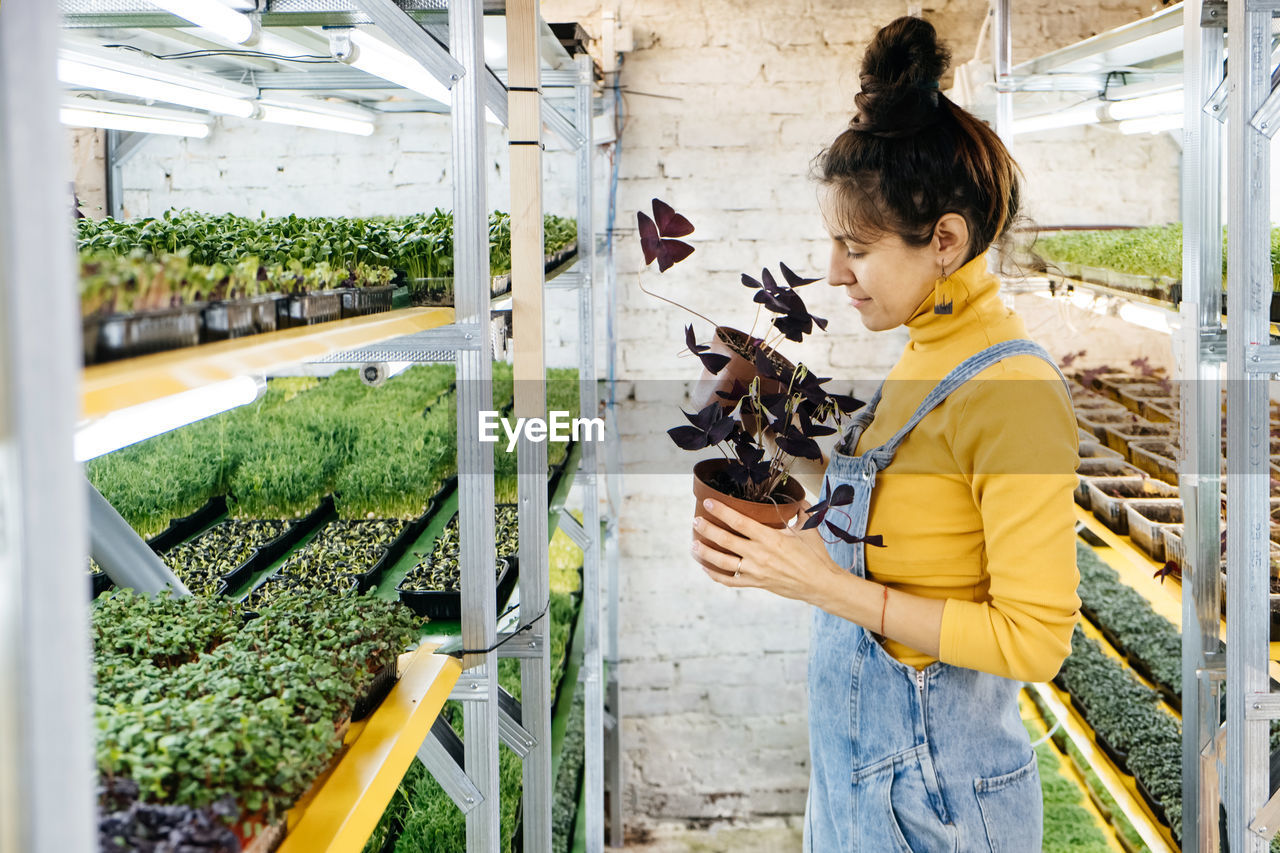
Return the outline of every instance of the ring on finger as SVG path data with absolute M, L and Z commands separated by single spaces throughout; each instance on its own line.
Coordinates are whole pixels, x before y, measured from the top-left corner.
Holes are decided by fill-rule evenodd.
M 744 559 L 743 557 L 740 557 L 736 567 L 733 573 L 733 577 L 737 578 L 740 576 Z

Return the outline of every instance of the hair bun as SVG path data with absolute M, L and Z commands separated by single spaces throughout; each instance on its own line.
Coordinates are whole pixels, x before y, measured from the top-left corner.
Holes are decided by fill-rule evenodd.
M 878 31 L 864 54 L 860 71 L 861 92 L 854 97 L 858 111 L 849 125 L 856 130 L 890 138 L 910 135 L 937 121 L 939 100 L 938 81 L 950 65 L 951 51 L 938 43 L 936 30 L 928 21 L 912 16 L 903 16 L 886 25 Z

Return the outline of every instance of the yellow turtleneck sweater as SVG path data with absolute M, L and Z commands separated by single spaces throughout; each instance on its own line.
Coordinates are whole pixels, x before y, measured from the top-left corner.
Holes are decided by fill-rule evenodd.
M 893 463 L 879 475 L 872 498 L 867 533 L 882 535 L 885 548 L 866 547 L 867 577 L 908 593 L 944 600 L 939 657 L 944 662 L 1020 680 L 1043 681 L 1054 677 L 1068 652 L 1079 605 L 1072 492 L 1076 484 L 1078 435 L 1069 395 L 1053 368 L 1040 358 L 1020 354 L 989 367 L 961 387 L 920 422 L 899 447 Z M 934 315 L 932 292 L 907 323 L 910 341 L 887 378 L 875 418 L 858 442 L 858 454 L 884 443 L 900 428 L 934 385 L 967 357 L 997 342 L 1028 337 L 1023 320 L 1000 302 L 998 279 L 988 273 L 984 254 L 953 273 L 954 314 Z M 893 657 L 918 669 L 935 659 L 891 640 L 884 647 Z

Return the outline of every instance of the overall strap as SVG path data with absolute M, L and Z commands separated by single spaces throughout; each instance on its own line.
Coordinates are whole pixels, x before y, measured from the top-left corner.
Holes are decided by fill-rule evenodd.
M 1042 359 L 1051 365 L 1069 391 L 1069 384 L 1052 358 L 1039 344 L 1027 339 L 1014 339 L 995 344 L 967 358 L 946 375 L 928 394 L 902 428 L 881 446 L 892 454 L 900 443 L 926 415 L 948 398 L 950 394 L 986 368 L 1007 358 L 1019 355 L 1032 355 Z

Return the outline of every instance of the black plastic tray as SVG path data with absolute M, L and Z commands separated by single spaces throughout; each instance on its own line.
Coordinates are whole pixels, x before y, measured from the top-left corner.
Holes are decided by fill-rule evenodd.
M 277 321 L 279 329 L 316 324 L 340 319 L 342 306 L 341 291 L 333 290 L 291 295 L 277 303 Z
M 159 554 L 164 553 L 197 533 L 218 517 L 226 512 L 226 496 L 214 496 L 202 507 L 186 517 L 171 520 L 168 528 L 146 541 L 152 550 Z
M 423 591 L 405 590 L 397 587 L 399 600 L 419 615 L 436 620 L 458 620 L 461 616 L 461 591 Z M 509 598 L 518 578 L 518 557 L 500 558 L 505 565 L 497 579 L 496 600 L 499 611 Z
M 344 288 L 339 291 L 341 299 L 341 317 L 346 318 L 390 311 L 392 307 L 394 287 L 390 285 L 362 288 Z
M 96 598 L 114 585 L 109 576 L 104 572 L 90 574 L 92 598 Z
M 236 338 L 260 333 L 276 331 L 278 323 L 278 303 L 287 297 L 280 294 L 268 294 L 241 299 L 210 302 L 204 310 L 202 341 L 217 341 Z
M 198 345 L 200 341 L 201 315 L 205 303 L 192 304 L 152 311 L 108 315 L 100 319 L 95 356 L 96 363 Z
M 1136 785 L 1140 794 L 1158 820 L 1166 826 L 1170 823 L 1163 803 L 1155 798 L 1146 787 L 1141 777 L 1135 776 Z
M 351 722 L 358 722 L 373 713 L 387 696 L 397 681 L 397 670 L 396 661 L 394 656 L 390 663 L 386 664 L 377 672 L 365 693 L 356 699 L 351 712 Z
M 396 563 L 422 534 L 435 513 L 437 505 L 434 497 L 423 514 L 409 522 L 401 532 L 388 546 L 384 553 L 370 570 L 356 576 L 359 582 L 357 593 L 362 594 L 375 586 L 385 570 Z
M 322 524 L 333 513 L 334 505 L 332 496 L 326 496 L 315 510 L 290 524 L 281 535 L 254 550 L 242 564 L 223 577 L 223 582 L 218 594 L 227 595 L 255 574 L 273 563 L 295 546 L 298 542 Z

